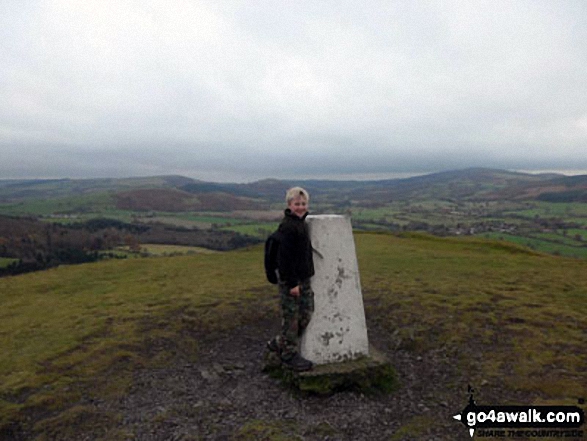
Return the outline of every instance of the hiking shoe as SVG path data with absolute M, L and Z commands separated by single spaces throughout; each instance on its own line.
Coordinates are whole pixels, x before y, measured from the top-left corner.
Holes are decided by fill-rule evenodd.
M 312 369 L 313 363 L 308 360 L 304 358 L 297 352 L 291 359 L 286 360 L 282 360 L 282 363 L 286 366 L 298 372 L 307 371 Z
M 275 337 L 267 342 L 267 349 L 272 352 L 278 353 L 279 354 L 280 353 L 280 349 Z

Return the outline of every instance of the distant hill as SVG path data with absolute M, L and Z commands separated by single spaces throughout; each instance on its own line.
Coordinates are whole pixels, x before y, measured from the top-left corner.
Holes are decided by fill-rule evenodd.
M 471 168 L 471 169 L 448 171 L 401 179 L 370 181 L 348 181 L 341 183 L 334 181 L 308 181 L 308 191 L 314 189 L 317 194 L 337 190 L 346 192 L 346 196 L 349 200 L 388 202 L 395 200 L 420 200 L 433 199 L 456 200 L 490 200 L 495 198 L 500 191 L 519 187 L 523 185 L 531 186 L 562 177 L 562 175 L 538 175 L 483 168 Z
M 172 188 L 167 189 L 163 188 L 157 188 L 153 189 L 140 189 L 123 192 L 115 193 L 116 207 L 120 209 L 139 211 L 162 211 L 171 212 L 194 211 L 222 211 L 245 210 L 265 210 L 269 209 L 268 204 L 253 199 L 235 195 L 224 192 L 210 192 L 206 191 L 194 194 L 184 191 Z
M 154 177 L 124 178 L 120 179 L 109 178 L 97 179 L 69 179 L 27 180 L 0 180 L 0 202 L 13 202 L 25 199 L 44 199 L 84 195 L 105 192 L 116 192 L 135 189 L 156 188 L 175 188 L 194 181 L 193 179 L 177 176 L 158 176 Z
M 375 195 L 384 201 L 413 199 L 482 199 L 485 194 L 494 189 L 509 185 L 510 182 L 525 179 L 526 175 L 498 170 L 482 169 L 469 169 L 465 170 L 449 171 L 409 178 L 374 182 L 371 186 L 365 188 L 355 193 L 356 198 L 364 197 L 370 194 Z
M 520 183 L 516 185 L 512 185 L 496 193 L 494 197 L 500 199 L 510 199 L 515 200 L 532 199 L 551 202 L 587 202 L 587 175 L 579 175 L 577 176 L 558 176 L 537 182 Z
M 269 204 L 282 202 L 286 190 L 293 185 L 301 185 L 309 191 L 314 201 L 333 204 L 349 203 L 380 204 L 400 200 L 424 200 L 428 199 L 481 201 L 486 200 L 542 200 L 556 202 L 578 201 L 587 203 L 587 175 L 569 177 L 555 174 L 531 174 L 484 168 L 472 168 L 461 170 L 447 171 L 409 178 L 371 181 L 289 180 L 266 179 L 246 184 L 207 182 L 180 176 L 167 176 L 115 179 L 0 180 L 0 203 L 13 203 L 28 199 L 45 199 L 102 194 L 108 194 L 118 208 L 137 210 L 182 211 L 224 211 L 248 209 L 267 209 Z

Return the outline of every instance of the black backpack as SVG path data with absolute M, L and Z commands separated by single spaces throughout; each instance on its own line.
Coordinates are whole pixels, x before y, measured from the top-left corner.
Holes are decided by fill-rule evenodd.
M 282 234 L 280 231 L 276 231 L 267 238 L 265 245 L 264 263 L 267 280 L 272 284 L 277 284 L 278 282 L 277 272 L 278 266 L 278 251 L 282 238 Z

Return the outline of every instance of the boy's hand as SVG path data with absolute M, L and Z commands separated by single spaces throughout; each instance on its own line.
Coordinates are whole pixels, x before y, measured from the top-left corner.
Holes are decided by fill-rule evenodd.
M 299 297 L 300 293 L 299 289 L 299 285 L 291 289 L 290 290 L 290 295 L 295 297 Z

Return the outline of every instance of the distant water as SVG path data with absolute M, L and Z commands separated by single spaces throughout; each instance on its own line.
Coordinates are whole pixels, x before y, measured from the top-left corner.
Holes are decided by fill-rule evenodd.
M 349 180 L 362 181 L 375 180 L 402 179 L 445 171 L 448 170 L 437 170 L 426 172 L 401 172 L 357 173 L 334 173 L 330 174 L 312 173 L 290 173 L 286 170 L 274 176 L 266 174 L 257 173 L 247 170 L 240 173 L 238 171 L 196 170 L 175 169 L 157 173 L 119 176 L 67 176 L 67 178 L 74 179 L 124 178 L 135 177 L 150 177 L 158 175 L 179 175 L 208 182 L 223 183 L 248 183 L 268 179 L 278 179 L 293 182 L 303 180 Z M 510 169 L 508 171 L 533 174 L 546 173 L 556 173 L 568 176 L 577 175 L 587 175 L 587 170 L 573 169 L 548 169 L 540 170 L 518 169 Z M 14 177 L 0 176 L 0 179 L 61 179 L 65 176 L 56 176 Z
M 246 171 L 240 173 L 235 171 L 199 170 L 169 170 L 164 173 L 160 173 L 116 176 L 67 176 L 68 179 L 90 179 L 144 177 L 150 177 L 158 175 L 177 175 L 208 182 L 221 183 L 250 183 L 267 179 L 277 179 L 292 182 L 303 180 L 332 180 L 359 181 L 401 179 L 441 172 L 446 170 L 439 170 L 427 172 L 398 172 L 376 173 L 344 173 L 322 174 L 318 173 L 308 174 L 299 173 L 294 175 L 286 172 L 276 176 L 253 173 Z M 510 169 L 507 171 L 533 174 L 546 173 L 555 173 L 568 176 L 579 175 L 587 175 L 587 170 L 573 169 L 548 169 L 542 170 Z M 63 179 L 65 176 L 30 176 L 24 177 L 0 176 L 0 180 L 7 179 Z
M 548 173 L 553 173 L 562 174 L 567 176 L 580 175 L 587 175 L 587 170 L 560 170 L 550 169 L 548 170 L 510 170 L 513 171 L 523 173 L 535 174 Z
M 239 175 L 232 173 L 222 175 L 217 173 L 212 173 L 208 176 L 191 176 L 205 181 L 218 182 L 247 183 L 270 178 L 289 181 L 308 180 L 354 180 L 358 181 L 396 179 L 402 179 L 416 176 L 420 176 L 445 171 L 443 170 L 427 172 L 399 172 L 377 173 L 356 173 L 334 174 L 296 174 L 295 176 L 283 175 L 279 176 L 253 175 L 249 174 L 243 175 Z M 558 169 L 538 170 L 529 170 L 511 169 L 508 171 L 533 174 L 548 173 L 553 173 L 562 174 L 567 176 L 578 175 L 587 175 L 587 170 L 562 170 Z

